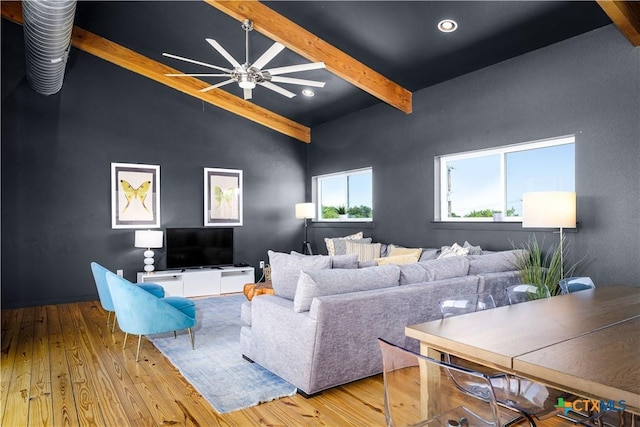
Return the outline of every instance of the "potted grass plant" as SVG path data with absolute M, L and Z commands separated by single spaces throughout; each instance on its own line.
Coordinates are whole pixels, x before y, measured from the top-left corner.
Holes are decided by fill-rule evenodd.
M 551 295 L 556 295 L 560 293 L 559 282 L 563 277 L 571 277 L 584 260 L 568 265 L 565 262 L 568 252 L 567 244 L 564 235 L 561 237 L 563 240 L 562 245 L 550 245 L 549 249 L 544 251 L 533 234 L 521 247 L 522 251 L 517 254 L 516 268 L 520 273 L 521 284 L 532 284 L 539 287 L 537 297 L 541 298 L 545 297 L 542 285 L 546 285 Z
M 340 205 L 335 208 L 339 219 L 346 219 L 347 217 L 347 210 L 345 206 L 344 205 Z

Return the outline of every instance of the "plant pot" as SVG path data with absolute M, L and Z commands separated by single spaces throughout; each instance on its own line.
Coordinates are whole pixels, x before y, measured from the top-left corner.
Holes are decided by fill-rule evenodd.
M 503 214 L 500 212 L 496 212 L 498 213 L 493 213 L 493 221 L 496 222 L 502 222 L 503 220 Z
M 346 220 L 348 217 L 348 215 L 346 214 L 339 214 L 338 217 L 340 220 Z

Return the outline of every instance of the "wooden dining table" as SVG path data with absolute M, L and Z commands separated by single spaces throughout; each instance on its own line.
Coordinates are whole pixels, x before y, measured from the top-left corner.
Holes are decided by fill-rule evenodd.
M 421 353 L 432 357 L 443 351 L 480 364 L 544 383 L 550 386 L 590 399 L 619 402 L 623 400 L 627 411 L 640 415 L 640 286 L 611 285 L 553 297 L 407 326 L 404 334 L 420 341 Z

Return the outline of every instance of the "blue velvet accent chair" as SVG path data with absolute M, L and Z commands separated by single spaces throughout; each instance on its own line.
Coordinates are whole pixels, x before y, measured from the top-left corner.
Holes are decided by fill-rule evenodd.
M 91 262 L 91 268 L 96 286 L 98 291 L 100 302 L 103 309 L 108 312 L 107 322 L 107 326 L 109 325 L 111 314 L 115 312 L 111 296 L 108 287 L 106 279 L 106 273 L 111 271 L 95 262 Z M 157 298 L 163 298 L 165 294 L 164 288 L 160 285 L 153 283 L 135 284 Z M 112 332 L 115 332 L 116 318 L 115 313 L 112 327 Z
M 574 292 L 595 288 L 595 284 L 593 282 L 590 277 L 571 277 L 560 280 L 559 285 L 561 290 L 561 294 L 568 294 Z
M 175 336 L 177 330 L 188 329 L 192 349 L 195 349 L 193 329 L 197 321 L 195 303 L 187 298 L 177 297 L 157 298 L 123 278 L 108 271 L 106 278 L 120 327 L 126 333 L 123 343 L 124 350 L 128 334 L 138 334 L 138 344 L 136 356 L 138 362 L 142 335 L 163 333 L 173 331 Z

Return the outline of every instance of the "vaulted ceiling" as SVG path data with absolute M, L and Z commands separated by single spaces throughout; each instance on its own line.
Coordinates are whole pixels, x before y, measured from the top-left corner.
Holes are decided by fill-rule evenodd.
M 306 1 L 204 1 L 78 2 L 72 39 L 73 46 L 193 96 L 308 143 L 311 127 L 384 101 L 399 114 L 410 114 L 412 92 L 583 33 L 614 22 L 633 45 L 640 45 L 640 9 L 637 2 L 601 1 L 601 5 L 593 1 Z M 221 81 L 217 78 L 165 77 L 170 72 L 205 73 L 213 70 L 162 56 L 165 52 L 228 68 L 230 64 L 206 42 L 206 38 L 215 39 L 233 56 L 243 63 L 245 43 L 241 20 L 251 18 L 256 29 L 250 33 L 250 59 L 255 60 L 277 40 L 288 47 L 269 63 L 269 68 L 324 60 L 327 69 L 300 72 L 287 76 L 327 82 L 324 88 L 313 88 L 316 96 L 309 98 L 299 94 L 305 86 L 280 85 L 299 95 L 291 99 L 259 86 L 255 90 L 251 101 L 242 100 L 242 90 L 235 83 L 201 94 L 200 89 Z M 455 19 L 460 27 L 453 34 L 437 31 L 437 23 L 444 18 Z M 19 7 L 2 1 L 2 16 L 20 23 Z

